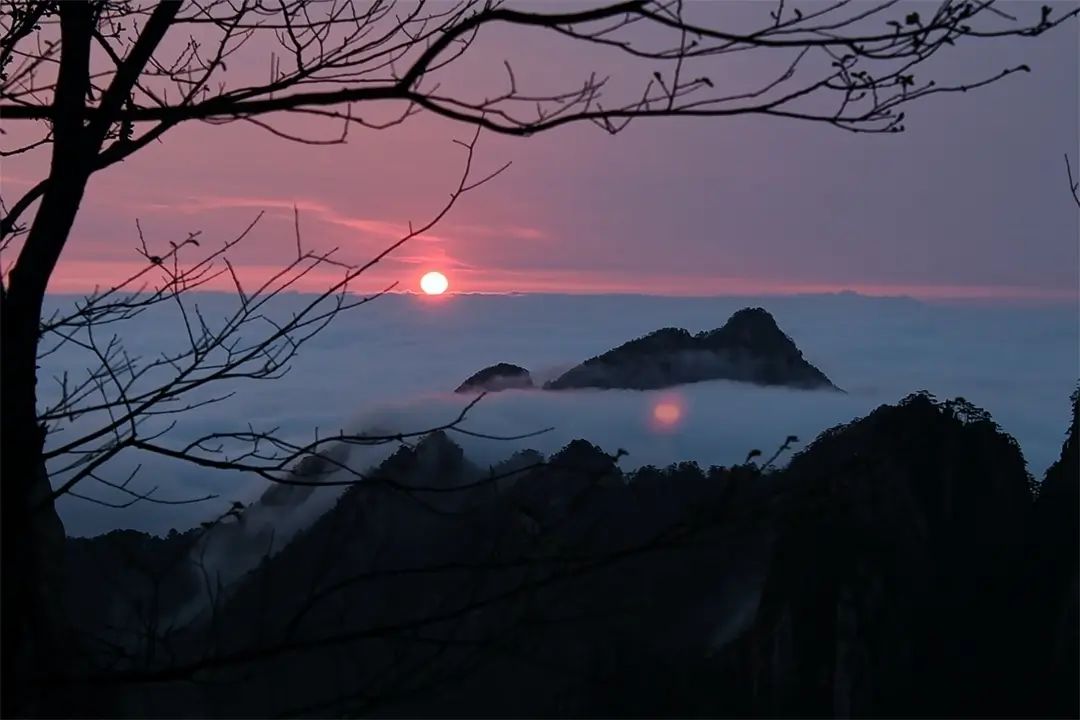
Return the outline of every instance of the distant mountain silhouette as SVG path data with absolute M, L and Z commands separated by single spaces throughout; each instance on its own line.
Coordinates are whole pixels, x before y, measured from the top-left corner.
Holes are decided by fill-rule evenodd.
M 807 361 L 792 340 L 780 330 L 771 314 L 761 308 L 747 308 L 738 311 L 719 329 L 694 335 L 681 328 L 665 328 L 626 343 L 599 356 L 589 359 L 544 385 L 544 389 L 599 388 L 654 389 L 689 383 L 720 379 L 810 389 L 839 389 L 819 370 Z
M 534 387 L 529 371 L 519 366 L 507 363 L 499 363 L 482 369 L 464 381 L 454 392 L 458 393 L 481 392 L 495 392 L 507 389 L 530 388 Z

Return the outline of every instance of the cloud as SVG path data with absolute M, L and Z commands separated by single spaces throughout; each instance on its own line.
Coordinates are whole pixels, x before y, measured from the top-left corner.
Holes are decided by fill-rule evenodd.
M 148 209 L 193 214 L 216 210 L 246 209 L 286 211 L 291 221 L 294 208 L 301 214 L 301 223 L 308 214 L 317 221 L 361 231 L 383 239 L 399 239 L 409 232 L 409 219 L 393 220 L 353 216 L 339 211 L 327 203 L 308 198 L 296 199 L 262 196 L 240 196 L 208 195 L 190 197 L 182 201 L 164 203 L 160 202 L 143 203 L 139 206 Z M 490 225 L 453 223 L 448 221 L 439 226 L 446 232 L 422 234 L 415 239 L 439 242 L 445 242 L 452 237 L 467 236 L 482 238 L 541 240 L 550 237 L 545 231 L 534 227 L 494 224 Z M 412 220 L 414 226 L 424 222 L 427 218 L 416 218 Z
M 451 256 L 442 249 L 425 255 L 395 254 L 392 258 L 394 262 L 410 265 L 422 265 L 435 266 L 442 270 L 476 270 L 475 266 L 471 264 Z
M 293 199 L 264 196 L 241 196 L 207 195 L 189 197 L 181 201 L 144 203 L 140 206 L 152 210 L 193 214 L 222 210 L 249 209 L 255 211 L 287 211 L 288 219 L 292 220 L 294 208 L 300 215 L 301 224 L 312 219 L 324 223 L 359 231 L 383 239 L 399 239 L 409 233 L 409 220 L 400 221 L 352 216 L 341 212 L 325 203 L 307 198 Z M 440 234 L 426 233 L 415 239 L 434 241 L 445 241 L 446 237 Z M 413 224 L 424 223 L 426 219 L 418 218 Z
M 848 391 L 848 395 L 758 387 L 727 382 L 699 383 L 668 391 L 505 392 L 488 396 L 471 412 L 466 427 L 477 432 L 507 435 L 554 427 L 553 431 L 528 440 L 508 442 L 455 437 L 478 463 L 493 463 L 524 446 L 551 453 L 573 438 L 584 437 L 611 451 L 625 447 L 624 468 L 694 459 L 703 465 L 735 463 L 756 447 L 768 453 L 792 433 L 807 442 L 827 427 L 846 422 L 922 388 L 944 397 L 962 396 L 990 411 L 1001 426 L 1017 438 L 1036 477 L 1057 457 L 1066 424 L 1067 399 L 1078 375 L 1080 339 L 1076 306 L 945 305 L 851 295 L 749 298 L 670 298 L 637 296 L 461 295 L 431 300 L 403 294 L 384 297 L 340 319 L 303 348 L 290 375 L 272 383 L 237 383 L 235 399 L 183 416 L 171 436 L 178 443 L 199 433 L 222 429 L 279 427 L 284 435 L 298 441 L 346 429 L 380 428 L 405 431 L 440 425 L 454 418 L 469 399 L 449 392 L 476 370 L 498 361 L 520 364 L 542 379 L 624 341 L 666 325 L 696 331 L 718 327 L 738 308 L 756 304 L 768 308 L 810 361 Z M 120 525 L 159 532 L 192 525 L 235 500 L 250 502 L 266 489 L 262 480 L 129 453 L 107 466 L 106 471 L 119 478 L 142 462 L 141 486 L 161 485 L 160 496 L 172 498 L 215 492 L 222 498 L 214 504 L 179 507 L 143 506 L 116 512 L 66 498 L 59 506 L 70 533 L 91 535 Z M 180 341 L 170 318 L 148 314 L 119 329 L 131 353 L 150 357 Z M 72 352 L 47 357 L 43 377 L 84 372 L 88 359 Z M 675 398 L 683 413 L 678 426 L 659 433 L 652 414 L 657 403 Z M 197 299 L 206 318 L 222 315 L 236 301 L 224 295 L 202 294 Z M 282 297 L 274 312 L 284 315 L 306 296 Z M 363 462 L 376 462 L 392 448 L 372 449 Z M 86 486 L 83 491 L 104 498 L 104 489 Z M 43 397 L 55 389 L 43 381 Z
M 551 234 L 541 228 L 515 225 L 490 225 L 447 223 L 456 233 L 474 236 L 474 237 L 504 239 L 511 238 L 529 240 L 552 240 Z
M 136 203 L 136 207 L 160 213 L 178 213 L 186 215 L 203 215 L 207 213 L 240 210 L 265 213 L 288 232 L 275 234 L 289 237 L 275 237 L 279 246 L 292 241 L 294 210 L 298 213 L 302 237 L 307 238 L 313 225 L 323 226 L 323 230 L 314 234 L 320 245 L 335 244 L 373 254 L 410 233 L 410 223 L 407 219 L 395 220 L 356 216 L 341 212 L 329 204 L 308 198 L 293 199 L 265 196 L 202 195 L 173 202 Z M 408 265 L 437 264 L 451 268 L 479 269 L 477 262 L 464 259 L 460 256 L 465 253 L 485 260 L 484 265 L 491 265 L 491 248 L 500 249 L 507 240 L 538 241 L 550 238 L 539 228 L 514 225 L 457 224 L 448 221 L 440 224 L 438 232 L 425 232 L 409 240 L 410 253 L 395 252 L 387 258 L 388 262 Z M 363 248 L 356 248 L 356 230 L 368 241 Z M 64 287 L 73 287 L 79 276 L 75 275 L 65 279 Z M 414 227 L 427 221 L 426 217 L 418 217 L 411 222 Z M 238 271 L 245 271 L 247 263 L 238 263 Z M 326 226 L 333 228 L 328 238 Z M 343 236 L 341 230 L 350 231 Z

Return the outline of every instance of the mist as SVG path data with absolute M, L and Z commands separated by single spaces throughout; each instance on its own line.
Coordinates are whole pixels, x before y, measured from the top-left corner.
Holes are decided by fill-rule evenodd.
M 1019 441 L 1031 472 L 1039 478 L 1058 454 L 1066 424 L 1067 399 L 1080 373 L 1080 334 L 1077 308 L 1070 304 L 1017 305 L 928 303 L 905 298 L 873 298 L 846 293 L 816 296 L 695 298 L 628 296 L 509 295 L 387 296 L 341 317 L 304 347 L 288 375 L 278 381 L 236 382 L 234 398 L 186 413 L 164 439 L 174 444 L 217 430 L 275 428 L 290 440 L 305 441 L 343 431 L 412 432 L 451 423 L 472 398 L 450 392 L 474 371 L 501 361 L 528 367 L 538 385 L 585 359 L 661 327 L 682 327 L 692 332 L 715 329 L 740 307 L 764 306 L 812 363 L 847 393 L 762 387 L 727 381 L 701 382 L 658 391 L 588 390 L 571 391 L 511 390 L 490 394 L 469 412 L 462 429 L 501 437 L 541 432 L 520 440 L 493 440 L 451 432 L 470 460 L 483 468 L 527 447 L 550 455 L 574 438 L 584 438 L 612 453 L 623 448 L 622 469 L 692 460 L 703 466 L 740 463 L 753 448 L 770 455 L 789 434 L 799 437 L 796 451 L 825 429 L 850 420 L 923 389 L 943 398 L 960 396 L 989 411 L 1000 426 Z M 92 535 L 123 527 L 158 533 L 187 528 L 220 514 L 233 501 L 252 503 L 267 489 L 267 480 L 238 473 L 216 471 L 133 451 L 120 455 L 102 471 L 121 480 L 139 465 L 132 488 L 159 486 L 158 497 L 171 498 L 217 493 L 217 500 L 186 506 L 137 505 L 120 511 L 65 496 L 58 508 L 69 535 Z M 151 356 L 183 341 L 164 306 L 116 328 L 131 353 Z M 299 507 L 266 518 L 283 540 L 329 506 L 341 491 L 319 490 Z M 44 359 L 43 377 L 84 372 L 90 360 L 75 348 L 66 348 Z M 359 471 L 383 461 L 395 447 L 353 448 L 348 464 Z M 227 295 L 207 293 L 193 296 L 208 319 L 224 314 L 236 301 Z M 660 402 L 679 408 L 677 421 L 658 426 L 653 411 Z M 279 298 L 273 311 L 287 313 L 311 296 L 293 295 Z M 79 486 L 95 498 L 114 499 L 109 487 Z M 72 297 L 52 296 L 54 307 L 72 302 Z M 43 398 L 56 390 L 43 383 Z

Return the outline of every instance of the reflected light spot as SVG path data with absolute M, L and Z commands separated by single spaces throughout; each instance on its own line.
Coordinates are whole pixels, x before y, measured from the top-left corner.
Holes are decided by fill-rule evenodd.
M 661 401 L 653 407 L 653 418 L 661 427 L 672 427 L 682 418 L 682 411 L 677 403 L 670 401 Z

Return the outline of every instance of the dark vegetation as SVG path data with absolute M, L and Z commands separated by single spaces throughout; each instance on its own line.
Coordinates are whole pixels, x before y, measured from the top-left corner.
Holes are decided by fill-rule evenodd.
M 478 468 L 441 432 L 397 452 L 363 483 L 346 489 L 333 508 L 279 551 L 262 536 L 263 558 L 235 581 L 215 579 L 244 531 L 244 511 L 208 528 L 159 538 L 123 531 L 68 543 L 67 598 L 86 668 L 110 668 L 108 683 L 74 682 L 66 689 L 72 702 L 99 714 L 253 716 L 303 715 L 452 716 L 929 716 L 1077 715 L 1077 402 L 1061 457 L 1041 483 L 1032 483 L 1019 448 L 985 413 L 960 399 L 940 403 L 924 392 L 824 433 L 778 471 L 767 462 L 703 469 L 690 463 L 623 473 L 615 456 L 578 439 L 548 460 L 526 451 L 493 468 Z
M 656 389 L 685 384 L 719 379 L 804 389 L 839 389 L 818 369 L 806 360 L 791 338 L 780 329 L 771 314 L 762 308 L 745 308 L 738 311 L 720 328 L 693 334 L 681 328 L 663 328 L 585 361 L 543 385 L 544 390 L 583 389 Z M 456 392 L 498 391 L 503 389 L 533 387 L 532 379 L 524 368 L 503 362 L 477 372 L 457 388 Z
M 460 393 L 479 392 L 494 392 L 506 389 L 519 388 L 517 389 L 532 388 L 534 385 L 529 371 L 519 366 L 507 363 L 499 363 L 487 367 L 475 373 L 464 381 L 454 392 Z

